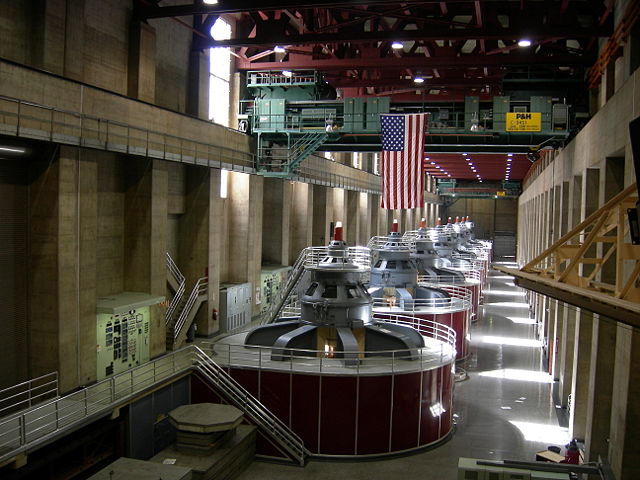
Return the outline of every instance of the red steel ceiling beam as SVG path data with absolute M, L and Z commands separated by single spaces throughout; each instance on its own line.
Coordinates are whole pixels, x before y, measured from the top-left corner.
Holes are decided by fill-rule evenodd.
M 236 67 L 241 70 L 275 70 L 292 69 L 321 70 L 325 71 L 382 68 L 386 69 L 395 68 L 451 68 L 495 66 L 534 65 L 559 65 L 563 66 L 580 65 L 585 65 L 589 63 L 588 59 L 573 55 L 560 55 L 547 57 L 532 55 L 495 55 L 491 56 L 477 55 L 466 55 L 458 57 L 426 57 L 422 56 L 410 57 L 364 58 L 326 59 L 314 59 L 307 56 L 300 56 L 292 60 L 280 62 L 249 62 L 242 59 L 237 60 Z
M 148 19 L 187 16 L 199 14 L 226 14 L 259 11 L 283 10 L 290 9 L 294 10 L 351 7 L 359 5 L 370 7 L 376 5 L 398 5 L 398 1 L 384 0 L 295 0 L 244 0 L 222 1 L 214 5 L 203 4 L 200 0 L 196 0 L 192 4 L 167 6 L 152 5 L 145 2 L 139 1 L 136 12 L 139 17 Z M 468 4 L 472 5 L 477 1 L 486 6 L 495 7 L 505 14 L 511 13 L 517 8 L 508 2 L 496 0 L 459 0 L 446 2 L 427 0 L 417 1 L 409 0 L 402 3 L 409 9 L 417 5 L 431 5 L 440 9 L 442 15 L 450 14 L 449 5 L 456 9 L 461 5 Z M 600 14 L 602 10 L 600 2 L 585 2 L 572 2 L 569 13 L 592 14 Z M 522 3 L 519 10 L 524 11 L 524 7 Z M 612 4 L 616 0 L 610 0 Z
M 479 40 L 519 40 L 522 36 L 522 29 L 512 28 L 500 30 L 483 28 L 473 26 L 466 29 L 442 30 L 435 29 L 415 30 L 387 31 L 381 30 L 369 32 L 355 31 L 347 31 L 290 35 L 278 34 L 271 33 L 250 38 L 246 37 L 223 40 L 204 40 L 198 44 L 198 48 L 221 47 L 239 47 L 285 45 L 296 45 L 351 42 L 352 43 L 365 43 L 394 40 L 401 41 L 413 41 L 420 40 L 425 41 L 448 40 L 454 41 Z M 557 27 L 539 28 L 529 38 L 534 42 L 539 42 L 551 38 L 564 38 L 569 39 L 607 37 L 611 35 L 611 29 L 607 25 L 593 28 L 585 28 L 575 27 L 569 28 Z
M 416 86 L 412 79 L 396 78 L 367 79 L 341 77 L 333 78 L 325 76 L 332 86 L 338 88 L 361 87 L 389 87 L 389 86 L 409 88 L 411 91 L 416 90 Z M 496 76 L 492 77 L 484 77 L 480 79 L 472 78 L 451 78 L 443 77 L 436 79 L 427 79 L 425 82 L 428 88 L 439 88 L 460 86 L 467 87 L 483 87 L 489 84 L 499 84 L 502 80 L 502 76 Z
M 206 14 L 210 13 L 223 14 L 291 9 L 296 10 L 316 8 L 337 8 L 341 6 L 349 6 L 362 5 L 366 6 L 377 5 L 397 5 L 397 2 L 388 0 L 349 0 L 348 2 L 335 0 L 314 0 L 310 1 L 300 0 L 263 0 L 259 2 L 252 0 L 234 0 L 211 5 L 207 5 L 197 1 L 189 5 L 159 6 L 143 4 L 139 7 L 139 16 L 146 19 L 187 16 L 199 14 Z M 433 1 L 414 1 L 410 0 L 403 3 L 408 6 L 416 4 L 437 4 L 441 2 Z

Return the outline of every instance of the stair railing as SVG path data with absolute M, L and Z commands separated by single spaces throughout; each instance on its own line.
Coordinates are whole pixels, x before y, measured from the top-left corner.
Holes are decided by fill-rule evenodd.
M 208 286 L 208 277 L 202 277 L 198 279 L 191 292 L 188 299 L 179 315 L 174 327 L 174 342 L 177 340 L 191 312 L 199 297 L 207 294 Z
M 178 284 L 178 287 L 169 305 L 165 314 L 165 324 L 168 326 L 177 307 L 181 301 L 185 291 L 185 277 L 184 277 L 168 252 L 166 252 L 166 262 L 168 271 L 174 278 Z
M 216 363 L 202 350 L 194 346 L 195 356 L 195 367 L 203 376 L 228 397 L 231 402 L 245 413 L 281 446 L 286 450 L 299 465 L 304 466 L 306 458 L 309 454 L 302 440 L 285 424 L 257 399 L 236 381 L 222 368 Z
M 262 324 L 271 323 L 276 320 L 284 307 L 291 293 L 298 283 L 305 270 L 305 262 L 306 256 L 305 254 L 306 248 L 299 255 L 290 272 L 287 280 L 283 288 L 279 291 L 277 296 L 273 302 L 262 317 Z

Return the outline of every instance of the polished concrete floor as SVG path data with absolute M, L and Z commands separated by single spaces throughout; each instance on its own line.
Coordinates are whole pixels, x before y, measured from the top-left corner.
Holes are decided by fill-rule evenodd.
M 544 370 L 540 343 L 536 338 L 535 319 L 531 319 L 523 290 L 515 286 L 512 278 L 492 270 L 485 291 L 482 314 L 471 330 L 471 354 L 464 367 L 468 373 L 468 379 L 456 384 L 455 399 L 456 431 L 449 441 L 435 448 L 411 455 L 375 461 L 311 461 L 303 468 L 256 461 L 238 477 L 239 480 L 260 479 L 298 480 L 305 479 L 383 479 L 387 480 L 419 478 L 445 480 L 457 478 L 457 463 L 460 456 L 497 460 L 506 459 L 534 461 L 536 451 L 545 449 L 550 445 L 564 446 L 568 441 L 567 429 L 561 426 L 558 419 L 564 416 L 556 410 L 552 395 L 553 380 Z

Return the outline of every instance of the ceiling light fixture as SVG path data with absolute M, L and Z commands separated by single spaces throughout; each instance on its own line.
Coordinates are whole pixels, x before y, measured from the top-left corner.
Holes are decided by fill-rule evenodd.
M 25 153 L 25 149 L 18 148 L 4 147 L 0 147 L 0 151 L 4 152 L 17 153 L 23 154 Z
M 395 41 L 391 44 L 391 48 L 395 50 L 399 50 L 403 48 L 403 44 L 401 42 Z
M 424 78 L 420 76 L 418 76 L 413 79 L 414 83 L 420 84 L 424 83 Z
M 531 40 L 523 38 L 518 41 L 518 46 L 521 47 L 527 47 L 531 46 L 532 43 Z
M 285 48 L 281 46 L 275 46 L 273 50 L 274 52 L 279 53 L 283 53 L 285 52 Z
M 203 0 L 203 3 L 207 5 L 213 5 L 218 4 L 218 0 Z

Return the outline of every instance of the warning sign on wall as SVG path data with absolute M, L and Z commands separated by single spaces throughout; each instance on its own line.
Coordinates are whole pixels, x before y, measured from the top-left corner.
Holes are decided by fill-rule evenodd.
M 511 132 L 537 132 L 541 131 L 541 113 L 537 112 L 508 112 L 506 115 L 506 131 Z

